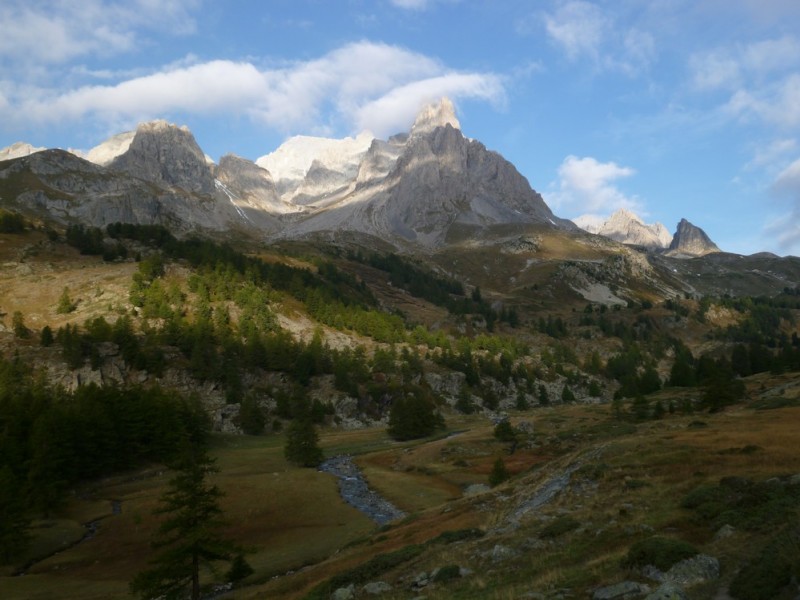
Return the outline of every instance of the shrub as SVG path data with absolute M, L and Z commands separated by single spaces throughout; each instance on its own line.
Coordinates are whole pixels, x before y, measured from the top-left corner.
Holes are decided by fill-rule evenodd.
M 507 480 L 510 476 L 502 458 L 498 457 L 495 462 L 492 470 L 489 475 L 489 486 L 494 487 Z
M 731 583 L 729 591 L 736 598 L 740 600 L 768 600 L 779 597 L 779 592 L 795 578 L 800 577 L 800 531 L 783 532 L 772 538 L 767 544 L 756 559 L 743 567 Z
M 637 542 L 630 548 L 626 557 L 623 562 L 624 566 L 636 568 L 652 565 L 663 571 L 667 571 L 677 562 L 697 555 L 698 551 L 689 543 L 676 539 L 655 536 L 644 540 Z
M 444 582 L 459 578 L 460 576 L 460 566 L 452 564 L 440 568 L 437 572 L 433 579 L 434 582 Z
M 446 531 L 429 541 L 430 544 L 437 543 L 441 543 L 448 544 L 457 542 L 478 539 L 486 535 L 483 530 L 476 528 L 467 528 L 458 530 Z
M 576 529 L 580 526 L 580 522 L 570 517 L 566 516 L 564 517 L 559 517 L 544 527 L 540 533 L 540 537 L 544 539 L 553 539 Z

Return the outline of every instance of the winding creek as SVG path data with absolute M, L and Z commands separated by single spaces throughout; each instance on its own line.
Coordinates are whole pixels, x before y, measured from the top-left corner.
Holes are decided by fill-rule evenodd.
M 341 497 L 349 504 L 380 525 L 405 517 L 407 515 L 369 487 L 360 470 L 353 461 L 351 456 L 341 455 L 330 458 L 320 465 L 319 470 L 333 475 L 339 479 L 338 484 Z

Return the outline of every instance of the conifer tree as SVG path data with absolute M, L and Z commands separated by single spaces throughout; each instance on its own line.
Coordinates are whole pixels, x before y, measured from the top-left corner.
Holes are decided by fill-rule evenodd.
M 76 304 L 72 299 L 70 295 L 68 286 L 65 286 L 59 298 L 57 306 L 57 314 L 67 314 L 73 312 L 76 308 Z
M 492 488 L 507 480 L 510 476 L 502 458 L 503 457 L 498 457 L 495 462 L 489 476 L 489 483 Z
M 160 505 L 155 513 L 166 517 L 160 526 L 152 545 L 161 552 L 151 560 L 152 567 L 138 574 L 130 584 L 131 592 L 144 599 L 160 597 L 167 598 L 183 598 L 188 591 L 192 600 L 200 600 L 200 568 L 221 560 L 233 560 L 239 551 L 235 544 L 223 538 L 219 532 L 224 523 L 219 501 L 223 494 L 217 486 L 209 483 L 207 477 L 218 470 L 203 447 L 185 440 L 179 456 L 173 465 L 175 476 L 170 480 L 168 488 L 160 499 Z
M 293 419 L 287 430 L 287 438 L 284 453 L 287 460 L 301 467 L 316 467 L 322 462 L 323 454 L 318 445 L 318 435 L 311 419 L 310 411 Z

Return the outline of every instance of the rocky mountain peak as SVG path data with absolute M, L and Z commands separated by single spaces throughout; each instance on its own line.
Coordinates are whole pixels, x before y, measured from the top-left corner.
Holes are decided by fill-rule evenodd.
M 668 254 L 674 256 L 681 256 L 694 257 L 703 256 L 707 254 L 722 252 L 702 229 L 694 225 L 684 218 L 679 223 L 675 234 L 669 247 Z
M 596 234 L 601 235 L 622 243 L 657 249 L 663 249 L 669 247 L 672 237 L 662 223 L 647 224 L 636 214 L 629 210 L 621 208 L 604 221 L 600 222 L 587 216 L 576 219 L 575 223 L 585 230 Z
M 42 147 L 35 147 L 28 143 L 22 142 L 17 142 L 9 146 L 0 150 L 0 161 L 9 160 L 26 156 L 46 149 Z
M 460 124 L 455 113 L 455 108 L 451 100 L 444 96 L 438 103 L 432 103 L 425 106 L 420 110 L 412 127 L 411 134 L 413 136 L 424 134 L 432 131 L 439 127 L 444 127 L 449 124 L 455 129 L 460 129 Z
M 185 126 L 179 127 L 162 120 L 139 124 L 127 150 L 112 160 L 109 165 L 112 169 L 126 172 L 141 179 L 183 189 L 191 192 L 212 195 L 215 190 L 215 184 L 205 156 L 189 129 Z

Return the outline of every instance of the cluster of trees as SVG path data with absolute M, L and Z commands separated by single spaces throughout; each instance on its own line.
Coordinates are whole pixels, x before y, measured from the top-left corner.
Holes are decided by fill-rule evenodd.
M 414 264 L 409 260 L 394 254 L 382 254 L 372 253 L 365 256 L 360 251 L 349 253 L 347 258 L 389 273 L 389 281 L 393 286 L 403 289 L 412 295 L 444 308 L 453 315 L 468 315 L 473 314 L 482 316 L 489 332 L 493 331 L 495 323 L 499 321 L 508 323 L 512 327 L 519 326 L 519 315 L 515 308 L 503 307 L 499 312 L 487 301 L 483 299 L 480 289 L 476 286 L 468 297 L 462 283 L 454 279 L 442 276 Z
M 27 226 L 27 220 L 20 214 L 3 209 L 0 209 L 0 233 L 20 233 L 24 232 Z
M 163 460 L 173 455 L 181 439 L 203 440 L 209 431 L 208 417 L 197 402 L 157 388 L 82 386 L 72 393 L 49 387 L 18 359 L 8 360 L 0 359 L 0 476 L 6 483 L 3 489 L 15 491 L 14 498 L 0 497 L 0 514 L 18 515 L 10 521 L 26 523 L 32 511 L 48 514 L 61 505 L 69 488 L 83 480 L 130 468 L 148 461 Z

